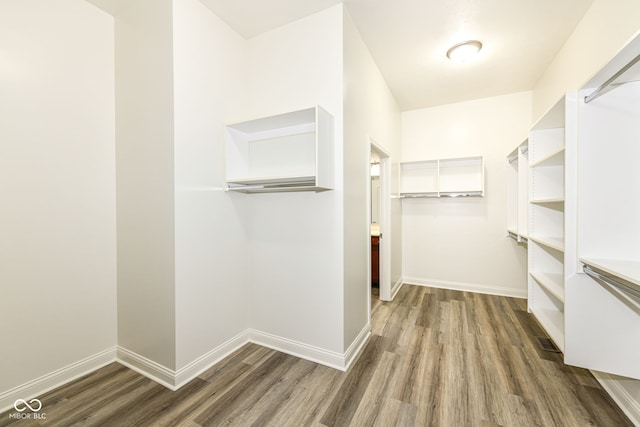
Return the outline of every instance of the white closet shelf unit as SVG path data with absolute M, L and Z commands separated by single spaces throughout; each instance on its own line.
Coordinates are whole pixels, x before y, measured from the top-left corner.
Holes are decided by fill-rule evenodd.
M 333 189 L 334 183 L 333 151 L 334 147 L 334 117 L 321 107 L 317 106 L 287 113 L 230 124 L 225 127 L 225 150 L 227 191 L 251 193 L 312 191 L 319 192 Z
M 484 197 L 484 160 L 482 156 L 415 161 L 400 162 L 400 174 L 401 198 L 431 198 L 454 197 Z
M 529 167 L 528 158 L 528 138 L 507 156 L 507 234 L 519 243 L 527 244 L 528 240 L 528 171 Z
M 640 151 L 640 35 L 623 49 L 578 92 L 578 132 L 580 149 L 577 156 L 577 206 L 576 215 L 572 222 L 577 231 L 577 255 L 574 261 L 576 273 L 566 278 L 565 286 L 566 302 L 566 344 L 565 363 L 635 379 L 640 379 L 640 275 L 640 189 L 640 169 L 637 165 Z
M 568 212 L 573 212 L 572 204 L 575 198 L 575 185 L 574 181 L 576 141 L 575 122 L 577 118 L 576 93 L 568 93 L 531 128 L 528 141 L 528 191 L 528 308 L 561 351 L 565 352 L 565 278 L 572 273 L 568 260 L 575 257 L 574 245 L 575 233 L 565 219 Z

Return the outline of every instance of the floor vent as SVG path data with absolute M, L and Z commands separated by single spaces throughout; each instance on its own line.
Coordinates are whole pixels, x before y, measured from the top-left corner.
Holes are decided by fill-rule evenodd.
M 560 353 L 560 351 L 556 346 L 551 339 L 544 337 L 537 337 L 538 342 L 542 350 L 550 352 L 559 353 Z

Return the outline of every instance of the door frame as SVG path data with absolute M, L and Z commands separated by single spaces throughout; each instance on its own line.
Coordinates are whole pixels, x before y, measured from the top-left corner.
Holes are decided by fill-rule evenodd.
M 391 180 L 391 155 L 370 137 L 369 146 L 368 160 L 369 164 L 373 153 L 380 157 L 380 176 L 379 180 L 380 190 L 378 201 L 378 217 L 380 229 L 379 250 L 380 257 L 379 264 L 380 267 L 379 278 L 380 300 L 389 301 L 392 299 L 391 290 Z M 369 166 L 368 171 L 368 199 L 367 219 L 368 235 L 370 235 L 371 213 L 371 169 Z M 369 280 L 369 289 L 371 281 L 371 246 L 370 244 L 368 249 L 369 269 L 368 274 Z M 368 293 L 370 301 L 370 290 Z

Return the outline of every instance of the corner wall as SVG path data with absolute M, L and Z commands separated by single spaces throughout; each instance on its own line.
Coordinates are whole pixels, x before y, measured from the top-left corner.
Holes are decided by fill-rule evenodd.
M 506 155 L 527 138 L 531 114 L 531 91 L 406 112 L 402 113 L 402 161 L 412 161 L 484 155 L 485 167 L 485 198 L 403 199 L 403 275 L 405 282 L 409 283 L 520 297 L 524 298 L 527 294 L 526 279 L 527 251 L 506 235 Z
M 247 263 L 249 269 L 250 325 L 267 344 L 272 337 L 280 344 L 292 343 L 297 348 L 307 348 L 329 357 L 343 353 L 342 326 L 343 322 L 342 279 L 343 260 L 342 247 L 342 173 L 340 167 L 343 149 L 342 130 L 343 61 L 342 56 L 342 4 L 333 7 L 247 40 L 247 102 L 232 112 L 236 116 L 228 119 L 234 122 L 268 116 L 320 105 L 335 117 L 335 190 L 316 193 L 311 192 L 256 194 L 237 194 L 248 202 L 248 219 L 249 257 Z
M 2 196 L 0 216 L 0 333 L 3 338 L 0 347 L 0 413 L 16 400 L 67 381 L 115 358 L 116 332 L 116 286 L 114 94 L 113 18 L 81 0 L 38 1 L 34 0 L 4 0 L 0 17 L 0 192 Z
M 115 17 L 116 137 L 118 272 L 118 345 L 132 354 L 171 370 L 176 369 L 174 262 L 174 165 L 172 0 L 137 0 L 128 3 Z
M 233 339 L 249 328 L 248 258 L 247 217 L 248 195 L 225 193 L 223 125 L 228 122 L 227 111 L 235 111 L 245 104 L 244 99 L 245 41 L 197 0 L 174 0 L 174 124 L 175 186 L 175 284 L 176 306 L 176 370 L 184 369 L 204 356 L 198 367 L 214 362 L 237 344 Z
M 400 110 L 387 85 L 380 73 L 349 14 L 345 9 L 344 18 L 344 142 L 344 160 L 342 165 L 344 170 L 344 278 L 344 347 L 350 346 L 369 322 L 368 296 L 371 288 L 368 273 L 370 267 L 368 254 L 371 243 L 368 216 L 369 209 L 368 186 L 370 162 L 369 149 L 372 140 L 390 154 L 392 168 L 396 170 L 400 157 Z M 394 198 L 391 202 L 391 231 L 385 238 L 390 239 L 392 259 L 391 285 L 401 281 L 401 268 L 402 248 L 400 200 Z M 392 190 L 397 187 L 397 174 L 391 174 Z

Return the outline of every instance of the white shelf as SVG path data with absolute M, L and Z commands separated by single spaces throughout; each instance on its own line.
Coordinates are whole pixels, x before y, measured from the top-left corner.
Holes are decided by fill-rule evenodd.
M 439 179 L 438 164 L 438 160 L 430 160 L 426 161 L 400 162 L 400 173 L 401 195 L 409 197 L 438 197 Z
M 484 197 L 484 161 L 482 156 L 472 157 L 404 162 L 400 162 L 400 174 L 401 198 L 430 198 L 453 197 Z
M 622 279 L 632 285 L 636 285 L 640 291 L 640 261 L 634 260 L 626 260 L 608 259 L 584 257 L 580 257 L 580 261 L 584 264 L 589 265 L 618 278 Z
M 573 165 L 576 161 L 574 154 L 575 119 L 576 115 L 575 94 L 567 94 L 532 127 L 529 137 L 529 241 L 528 259 L 529 287 L 529 311 L 533 313 L 558 347 L 564 352 L 565 348 L 565 304 L 566 298 L 565 277 L 567 277 L 567 260 L 576 253 L 572 245 L 574 233 L 567 224 L 567 209 L 571 211 L 575 190 L 572 184 Z
M 563 196 L 562 198 L 554 198 L 538 199 L 534 199 L 530 200 L 530 203 L 540 205 L 546 205 L 557 206 L 557 208 L 562 208 L 565 200 Z
M 539 167 L 543 167 L 564 166 L 564 159 L 565 149 L 566 148 L 562 147 L 546 155 L 540 159 L 536 161 L 529 166 L 532 168 Z
M 539 272 L 532 273 L 531 272 L 531 277 L 545 290 L 559 301 L 563 303 L 565 299 L 564 292 L 563 278 L 562 274 Z
M 333 161 L 334 130 L 333 117 L 321 107 L 314 107 L 287 113 L 230 124 L 225 127 L 225 153 L 227 190 L 249 193 L 258 192 L 323 191 L 333 189 L 334 173 Z
M 288 177 L 274 177 L 252 178 L 244 178 L 227 180 L 227 184 L 231 185 L 246 186 L 271 185 L 275 185 L 304 183 L 315 183 L 315 176 L 290 176 Z
M 562 237 L 540 236 L 529 236 L 529 240 L 533 241 L 543 246 L 556 250 L 560 252 L 564 252 L 565 250 L 564 242 Z

